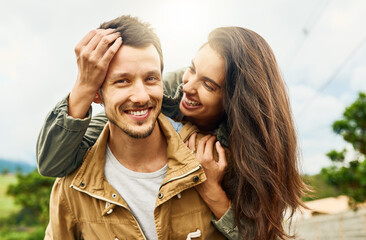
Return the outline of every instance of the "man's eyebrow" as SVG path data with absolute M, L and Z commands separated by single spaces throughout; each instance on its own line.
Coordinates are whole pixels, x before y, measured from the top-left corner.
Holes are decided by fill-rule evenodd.
M 126 77 L 127 78 L 133 77 L 135 75 L 128 72 L 123 72 L 125 73 L 116 73 L 112 74 L 110 78 L 114 80 L 115 79 L 122 78 Z M 159 70 L 152 70 L 150 71 L 146 71 L 148 72 L 144 73 L 145 76 L 152 75 L 161 75 L 161 71 Z
M 146 72 L 145 75 L 161 75 L 161 71 L 159 70 L 153 70 Z
M 127 72 L 125 73 L 116 73 L 112 74 L 110 78 L 113 79 L 121 78 L 126 77 L 130 77 L 133 75 Z

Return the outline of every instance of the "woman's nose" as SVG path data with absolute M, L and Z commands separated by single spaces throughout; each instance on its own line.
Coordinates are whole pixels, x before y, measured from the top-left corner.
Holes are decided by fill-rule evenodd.
M 197 92 L 197 83 L 195 78 L 196 77 L 191 74 L 187 75 L 186 74 L 183 78 L 183 90 L 185 93 L 194 94 Z

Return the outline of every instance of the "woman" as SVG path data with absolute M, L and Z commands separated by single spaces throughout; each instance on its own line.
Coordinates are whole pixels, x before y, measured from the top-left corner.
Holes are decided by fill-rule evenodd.
M 254 32 L 240 27 L 217 28 L 209 34 L 208 42 L 203 45 L 183 76 L 183 85 L 179 85 L 180 73 L 173 74 L 173 79 L 165 84 L 165 97 L 163 103 L 163 113 L 177 120 L 189 121 L 197 126 L 203 132 L 214 134 L 222 145 L 230 149 L 230 156 L 224 179 L 222 180 L 223 168 L 218 168 L 216 164 L 201 155 L 205 148 L 211 149 L 214 142 L 213 138 L 205 137 L 205 143 L 197 146 L 198 157 L 208 174 L 208 182 L 222 183 L 222 187 L 231 201 L 231 207 L 235 214 L 235 220 L 243 239 L 284 239 L 288 237 L 283 227 L 284 212 L 289 208 L 292 214 L 301 203 L 301 197 L 305 187 L 300 178 L 297 167 L 297 149 L 296 136 L 286 89 L 281 77 L 273 52 L 264 39 Z M 92 123 L 83 140 L 63 143 L 58 147 L 66 147 L 75 149 L 69 159 L 75 159 L 74 162 L 64 164 L 61 175 L 72 172 L 81 162 L 86 149 L 92 145 L 99 134 L 105 121 L 104 117 L 99 117 Z M 53 161 L 39 161 L 39 169 L 52 168 Z M 45 149 L 38 141 L 38 157 Z M 187 144 L 192 150 L 195 145 L 191 139 Z M 198 190 L 203 192 L 211 190 L 207 188 Z
M 269 46 L 262 37 L 250 30 L 237 27 L 217 28 L 209 34 L 208 41 L 200 50 L 183 77 L 183 95 L 179 105 L 180 112 L 184 114 L 184 119 L 188 120 L 203 130 L 211 130 L 217 128 L 217 137 L 221 143 L 231 149 L 231 156 L 223 184 L 223 188 L 231 200 L 238 225 L 245 239 L 253 235 L 257 239 L 272 239 L 285 238 L 286 234 L 282 227 L 284 210 L 288 207 L 293 211 L 301 204 L 301 197 L 305 187 L 298 173 L 297 162 L 296 136 L 285 86 L 283 82 L 273 53 Z M 223 62 L 210 66 L 216 54 L 220 55 Z M 207 80 L 207 74 L 211 71 L 216 81 Z

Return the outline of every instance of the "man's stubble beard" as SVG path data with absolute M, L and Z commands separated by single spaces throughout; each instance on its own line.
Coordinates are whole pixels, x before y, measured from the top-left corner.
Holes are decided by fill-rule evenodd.
M 157 107 L 158 104 L 157 101 L 152 101 L 154 102 L 150 102 L 144 106 L 120 106 L 119 109 L 119 114 L 125 114 L 123 109 L 130 108 L 141 108 L 146 107 L 151 108 L 157 110 L 157 113 L 151 124 L 151 126 L 145 131 L 141 133 L 140 132 L 136 132 L 126 124 L 125 126 L 121 126 L 118 124 L 112 119 L 108 117 L 108 114 L 106 110 L 105 112 L 107 117 L 109 121 L 110 122 L 117 127 L 131 138 L 140 139 L 146 138 L 147 137 L 151 135 L 155 127 L 156 122 L 159 115 L 161 111 L 161 106 L 158 110 Z M 137 122 L 137 125 L 144 125 L 143 121 L 141 122 Z
M 155 124 L 157 120 L 157 117 L 152 123 L 151 127 L 146 131 L 142 133 L 134 132 L 131 128 L 125 127 L 127 128 L 124 128 L 120 126 L 115 122 L 112 120 L 108 118 L 108 115 L 107 117 L 111 123 L 118 127 L 118 128 L 129 136 L 129 137 L 137 139 L 142 139 L 147 137 L 151 135 L 155 127 Z

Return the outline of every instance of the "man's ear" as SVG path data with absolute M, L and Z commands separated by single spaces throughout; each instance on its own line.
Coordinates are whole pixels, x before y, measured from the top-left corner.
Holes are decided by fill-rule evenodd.
M 93 102 L 97 104 L 103 103 L 102 99 L 100 95 L 100 93 L 98 90 L 98 94 L 97 92 L 94 98 Z

